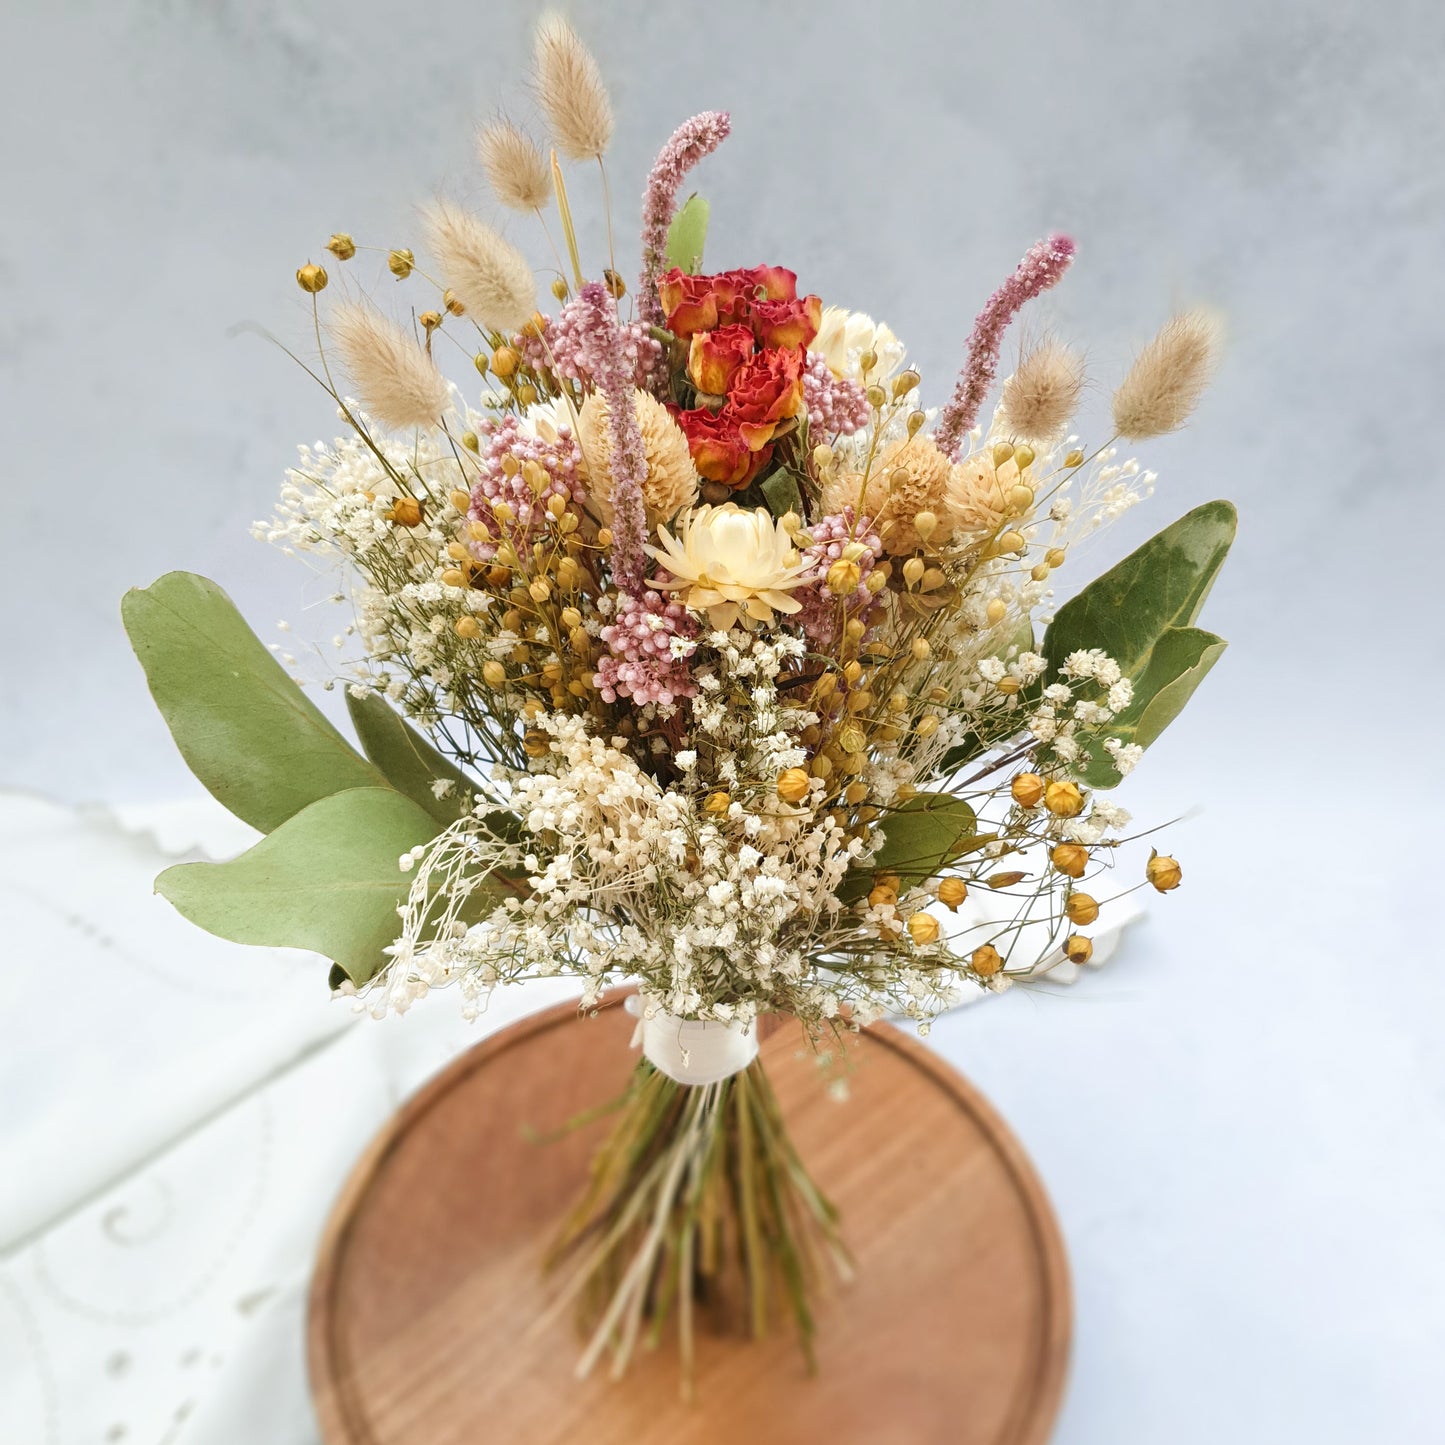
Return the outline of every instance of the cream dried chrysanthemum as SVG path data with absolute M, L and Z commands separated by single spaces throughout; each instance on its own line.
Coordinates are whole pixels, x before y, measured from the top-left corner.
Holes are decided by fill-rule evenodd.
M 652 395 L 639 389 L 634 391 L 634 404 L 648 468 L 641 488 L 649 526 L 654 528 L 696 502 L 699 483 L 686 438 L 664 406 Z M 601 519 L 610 524 L 612 519 L 611 493 L 613 485 L 610 464 L 611 439 L 606 398 L 596 391 L 586 398 L 577 423 L 577 436 L 589 474 L 589 495 L 595 499 Z
M 865 314 L 829 305 L 823 310 L 818 333 L 808 347 L 810 353 L 821 354 L 836 377 L 862 381 L 862 375 L 858 362 L 861 354 L 870 349 L 876 354 L 877 364 L 866 374 L 869 384 L 885 380 L 903 367 L 907 349 L 886 324 L 875 321 Z
M 506 333 L 521 328 L 533 313 L 536 296 L 535 278 L 524 256 L 497 232 L 464 209 L 444 200 L 437 200 L 423 214 L 429 245 L 439 264 L 443 279 L 466 309 L 483 326 Z
M 955 524 L 955 535 L 959 541 L 977 540 L 994 535 L 1014 513 L 1010 498 L 1011 491 L 1021 481 L 1017 463 L 1011 459 L 995 467 L 989 448 L 971 454 L 953 468 L 948 482 L 948 493 Z
M 551 195 L 551 178 L 545 158 L 533 140 L 510 120 L 500 119 L 478 133 L 478 155 L 493 190 L 504 205 L 519 211 L 536 211 L 545 206 Z
M 1069 347 L 1053 339 L 1047 339 L 1022 360 L 1014 374 L 1005 382 L 1002 393 L 1002 415 L 995 420 L 994 431 L 1013 440 L 1046 445 L 1062 439 L 1077 409 L 1084 381 L 1083 359 Z
M 928 435 L 920 435 L 894 444 L 873 464 L 865 491 L 857 473 L 840 472 L 823 486 L 823 510 L 830 515 L 849 505 L 871 518 L 887 554 L 907 555 L 948 540 L 953 531 L 954 519 L 949 496 L 950 462 Z M 931 515 L 934 525 L 925 538 L 914 520 L 921 515 Z
M 1196 406 L 1216 364 L 1221 334 L 1219 323 L 1209 312 L 1196 309 L 1173 317 L 1139 355 L 1113 397 L 1112 413 L 1116 432 L 1131 442 L 1172 432 L 1182 426 Z
M 451 401 L 447 383 L 425 351 L 402 327 L 362 303 L 344 303 L 331 313 L 328 329 L 366 412 L 383 424 L 401 430 L 436 427 Z
M 804 565 L 787 531 L 763 507 L 751 512 L 729 503 L 719 507 L 704 506 L 686 515 L 676 538 L 664 526 L 658 529 L 661 547 L 647 546 L 646 550 L 673 578 L 659 586 L 676 593 L 679 601 L 690 610 L 706 613 L 713 628 L 726 631 L 742 619 L 772 624 L 775 612 L 790 614 L 801 611 L 801 603 L 790 595 L 799 584 Z
M 555 15 L 544 18 L 537 29 L 534 54 L 534 76 L 539 99 L 549 119 L 559 151 L 572 161 L 600 159 L 611 138 L 613 123 L 611 104 L 595 60 L 565 19 Z

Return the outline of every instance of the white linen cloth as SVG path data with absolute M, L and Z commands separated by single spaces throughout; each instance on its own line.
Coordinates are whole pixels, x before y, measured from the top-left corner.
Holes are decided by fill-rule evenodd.
M 484 1033 L 577 992 L 565 979 L 502 990 L 479 1025 L 467 1025 L 444 995 L 402 1018 L 374 1024 L 327 995 L 325 963 L 310 954 L 232 946 L 191 927 L 151 891 L 154 874 L 180 857 L 228 857 L 257 836 L 207 799 L 162 809 L 77 810 L 18 793 L 0 793 L 0 979 L 0 1445 L 316 1445 L 305 1376 L 303 1315 L 313 1254 L 331 1203 L 360 1152 L 406 1094 Z M 1097 962 L 1108 953 L 1097 927 Z

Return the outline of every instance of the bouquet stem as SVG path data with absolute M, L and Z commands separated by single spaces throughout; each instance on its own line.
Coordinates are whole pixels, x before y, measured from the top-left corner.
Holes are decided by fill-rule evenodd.
M 655 1348 L 671 1318 L 677 1327 L 684 1392 L 690 1392 L 697 1316 L 703 1314 L 715 1328 L 765 1337 L 777 1321 L 791 1322 L 810 1370 L 814 1367 L 812 1299 L 831 1273 L 848 1279 L 852 1265 L 838 1233 L 838 1214 L 812 1181 L 791 1142 L 761 1060 L 722 1081 L 695 1086 L 676 1082 L 643 1058 L 619 1103 L 621 1118 L 593 1159 L 589 1183 L 547 1255 L 548 1270 L 569 1267 L 560 1304 L 575 1301 L 586 1344 L 577 1369 L 583 1377 L 610 1351 L 614 1379 L 624 1374 L 639 1342 Z

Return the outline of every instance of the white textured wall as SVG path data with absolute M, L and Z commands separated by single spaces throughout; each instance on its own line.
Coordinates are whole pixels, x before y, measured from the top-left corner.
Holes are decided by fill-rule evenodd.
M 697 177 L 713 201 L 712 262 L 790 264 L 810 290 L 890 320 L 942 399 L 975 308 L 1037 235 L 1067 227 L 1081 245 L 1075 270 L 1034 319 L 1086 343 L 1104 383 L 1176 301 L 1211 300 L 1231 318 L 1230 359 L 1194 428 L 1146 454 L 1162 475 L 1158 497 L 1093 549 L 1092 569 L 1199 500 L 1229 494 L 1241 504 L 1241 541 L 1204 619 L 1234 647 L 1128 791 L 1141 815 L 1208 809 L 1175 837 L 1190 883 L 1156 908 L 1148 953 L 1059 1002 L 1015 1000 L 940 1029 L 1021 1129 L 1062 1201 L 1081 1292 L 1079 1361 L 1060 1439 L 1126 1441 L 1431 1439 L 1440 1418 L 1426 1385 L 1442 1329 L 1442 964 L 1422 891 L 1438 737 L 1445 210 L 1441 72 L 1445 11 L 1422 0 L 1123 4 L 1116 1 L 673 5 L 576 2 L 571 9 L 612 81 L 620 126 L 610 165 L 625 242 L 649 158 L 677 120 L 703 106 L 733 110 L 735 135 Z M 333 432 L 328 409 L 279 352 L 233 327 L 251 321 L 301 341 L 307 311 L 290 275 L 338 227 L 381 245 L 412 239 L 411 204 L 437 186 L 480 196 L 468 141 L 473 120 L 499 104 L 527 113 L 520 65 L 533 7 L 482 3 L 4 0 L 0 300 L 4 780 L 78 800 L 162 797 L 189 786 L 117 625 L 121 590 L 179 566 L 220 579 L 264 632 L 281 616 L 304 630 L 323 585 L 249 537 L 298 441 Z M 599 255 L 600 216 L 583 182 L 584 245 Z M 1079 1112 L 1065 1137 L 1043 1122 L 1062 1108 Z

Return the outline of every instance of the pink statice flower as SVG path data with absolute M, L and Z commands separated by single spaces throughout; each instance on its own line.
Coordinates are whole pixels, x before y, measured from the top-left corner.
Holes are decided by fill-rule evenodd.
M 877 596 L 867 588 L 867 579 L 883 553 L 882 541 L 872 529 L 872 520 L 864 515 L 854 526 L 854 509 L 850 506 L 839 513 L 823 517 L 807 529 L 813 542 L 800 553 L 805 570 L 801 582 L 792 595 L 803 604 L 797 619 L 808 638 L 818 646 L 829 647 L 838 641 L 844 623 L 850 616 L 866 616 L 877 602 Z M 850 543 L 860 548 L 851 558 L 859 568 L 859 582 L 852 592 L 840 597 L 828 587 L 828 572 L 835 562 L 841 561 Z
M 850 435 L 862 429 L 868 421 L 869 410 L 864 387 L 854 380 L 835 376 L 822 353 L 809 352 L 805 360 L 802 378 L 804 403 L 813 441 L 821 441 L 840 435 Z
M 639 597 L 623 593 L 618 599 L 614 621 L 599 632 L 610 653 L 599 660 L 594 682 L 605 701 L 611 703 L 623 696 L 640 705 L 653 704 L 669 706 L 679 699 L 691 697 L 697 692 L 687 661 L 696 649 L 697 625 L 684 607 L 659 591 L 649 590 Z
M 560 496 L 569 507 L 580 507 L 586 494 L 581 475 L 582 455 L 569 427 L 560 427 L 552 441 L 524 430 L 517 417 L 509 415 L 498 421 L 488 421 L 479 426 L 479 476 L 473 487 L 469 519 L 482 524 L 491 536 L 471 541 L 472 552 L 481 561 L 491 561 L 504 534 L 518 549 L 528 545 L 545 524 L 549 501 Z M 500 522 L 494 510 L 497 503 L 506 503 L 513 515 L 511 520 Z M 536 487 L 537 469 L 541 469 L 541 485 Z

